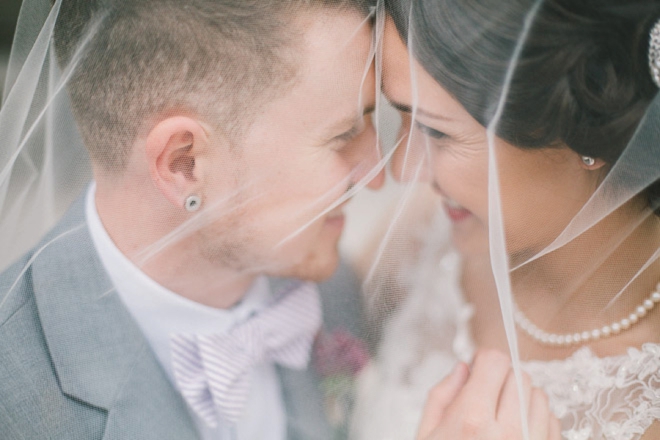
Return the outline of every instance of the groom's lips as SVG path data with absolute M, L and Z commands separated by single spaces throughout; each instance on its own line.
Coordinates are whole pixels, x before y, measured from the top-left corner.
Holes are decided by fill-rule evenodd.
M 344 212 L 338 212 L 340 213 L 330 214 L 326 217 L 326 225 L 337 229 L 343 229 L 345 222 L 345 217 L 343 213 Z
M 325 222 L 326 226 L 339 231 L 339 232 L 343 231 L 345 223 L 345 215 L 343 209 L 346 204 L 346 202 L 336 207 L 330 212 L 326 215 Z

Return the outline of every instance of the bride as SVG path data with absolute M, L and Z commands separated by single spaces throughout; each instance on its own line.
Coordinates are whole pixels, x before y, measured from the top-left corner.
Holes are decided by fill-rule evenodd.
M 654 99 L 660 84 L 660 2 L 649 0 L 510 0 L 420 0 L 386 2 L 383 43 L 383 90 L 391 104 L 400 111 L 403 122 L 400 143 L 391 166 L 396 177 L 410 187 L 394 211 L 366 282 L 374 293 L 368 299 L 376 316 L 390 315 L 383 329 L 373 329 L 380 336 L 376 357 L 359 375 L 354 437 L 381 440 L 413 437 L 427 392 L 460 361 L 470 362 L 478 348 L 496 349 L 509 355 L 521 385 L 527 376 L 548 395 L 551 409 L 561 422 L 561 436 L 568 440 L 634 440 L 660 438 L 660 219 L 660 98 Z M 421 180 L 430 185 L 432 195 L 413 200 L 414 185 Z

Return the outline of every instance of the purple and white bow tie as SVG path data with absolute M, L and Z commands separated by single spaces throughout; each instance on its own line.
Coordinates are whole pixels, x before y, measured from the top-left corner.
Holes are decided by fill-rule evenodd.
M 170 337 L 171 355 L 175 379 L 178 387 L 190 407 L 211 427 L 217 426 L 218 414 L 229 423 L 236 423 L 243 413 L 250 392 L 250 373 L 253 366 L 266 362 L 273 362 L 292 369 L 305 369 L 309 362 L 312 345 L 321 325 L 321 309 L 319 293 L 315 284 L 302 282 L 292 285 L 273 305 L 235 327 L 227 333 L 199 335 L 193 334 L 175 334 Z

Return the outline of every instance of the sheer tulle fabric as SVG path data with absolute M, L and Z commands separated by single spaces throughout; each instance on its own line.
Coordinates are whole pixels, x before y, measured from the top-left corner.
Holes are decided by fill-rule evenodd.
M 580 160 L 585 153 L 567 149 L 589 137 L 608 139 L 608 131 L 599 131 L 598 118 L 615 117 L 617 102 L 593 117 L 593 131 L 552 135 L 554 129 L 577 115 L 549 110 L 534 121 L 522 120 L 521 102 L 534 107 L 541 92 L 523 89 L 533 74 L 539 88 L 563 85 L 574 91 L 580 106 L 596 105 L 613 77 L 627 78 L 634 69 L 608 70 L 597 63 L 616 42 L 607 33 L 620 21 L 628 23 L 644 15 L 650 22 L 639 26 L 638 45 L 624 50 L 633 54 L 644 49 L 651 21 L 660 17 L 660 10 L 652 2 L 589 4 L 575 12 L 568 2 L 523 0 L 512 2 L 418 0 L 378 3 L 373 19 L 365 19 L 355 32 L 373 23 L 374 44 L 360 64 L 360 86 L 353 104 L 362 116 L 364 90 L 371 89 L 376 109 L 377 140 L 386 141 L 382 152 L 376 141 L 365 147 L 371 152 L 329 171 L 335 152 L 313 154 L 303 168 L 287 170 L 261 166 L 273 156 L 242 164 L 245 179 L 203 201 L 202 208 L 131 254 L 138 269 L 148 267 L 192 237 L 219 224 L 234 227 L 222 255 L 228 257 L 253 236 L 261 237 L 260 221 L 269 220 L 268 253 L 234 262 L 237 273 L 286 273 L 296 247 L 305 242 L 320 219 L 343 206 L 375 178 L 391 158 L 394 182 L 372 204 L 360 193 L 350 206 L 358 232 L 346 231 L 345 244 L 362 279 L 370 360 L 366 363 L 361 343 L 342 336 L 331 339 L 322 353 L 320 373 L 327 372 L 327 412 L 354 439 L 411 438 L 415 432 L 426 394 L 460 360 L 469 362 L 477 348 L 493 348 L 509 353 L 520 384 L 525 371 L 548 395 L 566 439 L 639 439 L 660 420 L 657 408 L 660 354 L 658 309 L 652 295 L 660 278 L 658 263 L 660 230 L 648 190 L 660 177 L 659 132 L 660 100 L 646 89 L 628 100 L 638 115 L 633 131 L 618 154 L 596 154 L 593 168 Z M 100 5 L 64 66 L 57 59 L 52 40 L 63 1 L 25 0 L 14 42 L 0 120 L 0 267 L 6 268 L 39 242 L 28 260 L 13 268 L 14 280 L 0 291 L 0 313 L 12 305 L 14 289 L 28 275 L 33 264 L 58 241 L 85 228 L 85 223 L 69 224 L 61 234 L 41 240 L 92 180 L 92 166 L 73 112 L 67 86 L 79 75 L 97 35 L 114 13 Z M 600 49 L 592 66 L 538 36 L 549 29 L 560 34 L 584 32 Z M 576 65 L 575 69 L 542 72 L 529 68 L 541 58 L 557 55 L 555 66 Z M 237 222 L 237 215 L 257 207 L 264 208 L 255 222 Z M 270 187 L 285 178 L 293 192 L 282 195 Z M 392 108 L 385 99 L 402 111 L 402 126 L 391 123 Z M 335 351 L 352 354 L 346 364 L 335 368 Z M 564 32 L 556 17 L 562 13 L 573 18 Z M 541 332 L 525 332 L 520 313 Z M 154 229 L 162 230 L 171 219 L 154 218 Z M 113 289 L 88 293 L 101 302 Z M 586 83 L 575 82 L 575 71 L 585 72 Z M 515 127 L 535 125 L 537 129 L 517 132 Z M 396 59 L 403 60 L 404 70 L 396 70 Z M 552 137 L 551 145 L 533 144 Z M 230 174 L 230 165 L 217 175 Z

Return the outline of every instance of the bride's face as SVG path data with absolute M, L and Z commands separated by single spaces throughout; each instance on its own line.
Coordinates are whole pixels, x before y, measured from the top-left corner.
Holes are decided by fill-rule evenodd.
M 408 52 L 392 21 L 388 20 L 385 31 L 383 67 L 383 89 L 388 99 L 401 113 L 403 122 L 400 135 L 406 137 L 395 154 L 392 165 L 393 173 L 398 179 L 409 180 L 417 168 L 422 179 L 427 180 L 442 199 L 444 208 L 453 225 L 453 239 L 458 251 L 464 254 L 488 253 L 488 181 L 489 151 L 486 128 L 481 125 L 465 110 L 463 106 L 440 85 L 415 60 L 411 62 Z M 551 242 L 564 228 L 591 195 L 597 183 L 594 175 L 584 168 L 578 155 L 568 148 L 523 149 L 496 138 L 495 147 L 508 252 L 514 261 L 533 255 Z

